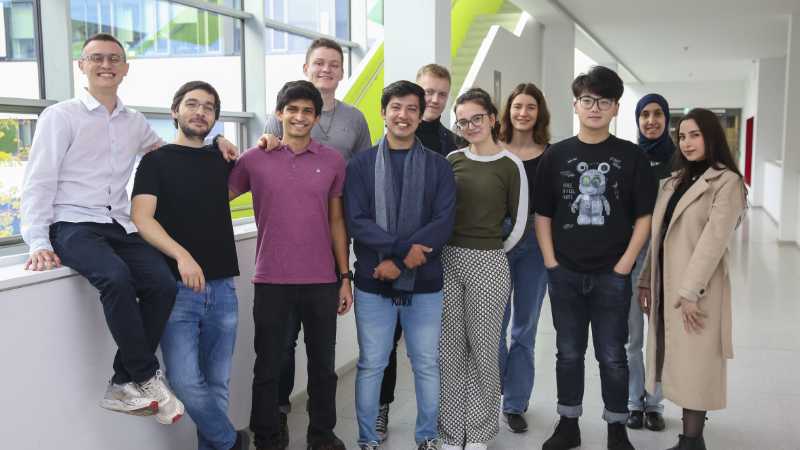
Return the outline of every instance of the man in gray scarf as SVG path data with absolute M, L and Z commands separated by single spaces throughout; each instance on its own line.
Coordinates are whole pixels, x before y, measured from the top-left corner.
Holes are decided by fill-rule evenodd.
M 404 330 L 407 349 L 413 367 L 418 411 L 415 434 L 416 445 L 423 450 L 436 449 L 439 384 L 438 349 L 441 321 L 443 274 L 439 253 L 452 232 L 455 208 L 455 180 L 449 164 L 444 157 L 424 147 L 415 134 L 425 108 L 425 92 L 421 87 L 408 81 L 398 81 L 384 88 L 381 104 L 387 132 L 376 146 L 353 157 L 348 166 L 345 184 L 345 213 L 356 256 L 355 293 L 355 310 L 360 353 L 356 383 L 356 406 L 359 425 L 359 444 L 361 449 L 377 450 L 381 439 L 375 428 L 382 376 L 393 346 L 393 339 L 398 317 Z

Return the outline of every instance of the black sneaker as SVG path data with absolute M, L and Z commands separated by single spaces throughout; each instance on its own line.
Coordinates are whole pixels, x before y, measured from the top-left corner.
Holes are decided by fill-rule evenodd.
M 280 429 L 278 433 L 278 437 L 277 441 L 279 446 L 284 449 L 288 447 L 289 442 L 288 418 L 286 413 L 281 412 L 279 413 L 280 421 Z
M 632 429 L 641 429 L 644 424 L 644 414 L 642 411 L 638 411 L 634 410 L 635 411 L 630 411 L 629 418 L 627 419 L 626 426 Z
M 619 423 L 608 424 L 608 435 L 607 446 L 608 450 L 635 450 L 628 438 L 625 424 Z
M 233 447 L 229 450 L 250 450 L 250 438 L 248 432 L 245 430 L 238 430 L 236 440 Z
M 503 417 L 510 431 L 514 433 L 525 433 L 528 429 L 528 425 L 523 415 L 514 413 L 503 413 Z
M 655 412 L 647 412 L 645 415 L 645 422 L 644 424 L 646 428 L 652 431 L 661 431 L 665 429 L 665 422 L 661 413 Z
M 375 429 L 381 443 L 385 441 L 387 437 L 388 433 L 389 413 L 389 404 L 381 404 L 379 410 L 375 425 Z
M 580 430 L 578 424 L 578 418 L 569 418 L 562 416 L 553 435 L 542 445 L 542 450 L 569 450 L 581 446 Z
M 330 437 L 325 439 L 319 439 L 314 442 L 310 442 L 307 447 L 307 450 L 346 450 L 345 444 L 338 437 L 331 433 Z

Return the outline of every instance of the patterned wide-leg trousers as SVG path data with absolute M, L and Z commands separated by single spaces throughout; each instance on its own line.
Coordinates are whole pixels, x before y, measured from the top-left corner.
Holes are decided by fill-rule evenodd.
M 467 443 L 487 443 L 494 439 L 498 432 L 498 420 L 501 390 L 498 354 L 498 344 L 504 312 L 511 288 L 511 278 L 507 257 L 503 250 L 476 250 L 447 246 L 443 249 L 442 258 L 444 269 L 444 291 L 440 345 L 440 392 L 439 427 L 440 437 L 444 444 L 463 446 Z

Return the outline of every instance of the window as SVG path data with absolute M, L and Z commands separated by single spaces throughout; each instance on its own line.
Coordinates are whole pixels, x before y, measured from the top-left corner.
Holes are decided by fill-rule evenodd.
M 96 32 L 107 32 L 116 36 L 125 46 L 131 69 L 120 88 L 120 97 L 129 104 L 149 106 L 169 107 L 174 93 L 184 82 L 201 79 L 213 85 L 219 92 L 223 110 L 242 110 L 241 20 L 162 0 L 71 0 L 72 38 L 76 91 L 87 83 L 77 64 L 84 40 Z M 210 2 L 228 6 L 238 6 L 239 0 L 219 0 Z
M 0 0 L 0 81 L 0 97 L 39 98 L 39 73 L 37 60 L 38 44 L 35 28 L 35 10 L 33 0 Z
M 384 34 L 384 0 L 367 0 L 367 48 L 371 49 L 375 43 L 383 40 Z
M 34 114 L 4 113 L 0 112 L 0 245 L 10 238 L 20 234 L 20 195 L 23 178 L 38 115 Z
M 265 0 L 265 13 L 268 18 L 291 25 L 346 40 L 350 38 L 349 21 L 349 0 Z

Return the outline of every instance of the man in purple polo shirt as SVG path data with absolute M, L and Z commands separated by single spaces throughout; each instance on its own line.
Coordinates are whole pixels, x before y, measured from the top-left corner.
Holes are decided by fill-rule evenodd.
M 336 421 L 335 399 L 337 378 L 334 368 L 337 314 L 347 314 L 352 304 L 351 276 L 348 264 L 348 241 L 343 214 L 342 193 L 345 174 L 345 161 L 337 151 L 310 139 L 311 128 L 318 122 L 323 103 L 319 91 L 307 80 L 286 83 L 278 95 L 276 113 L 283 126 L 284 136 L 281 146 L 271 152 L 253 151 L 241 156 L 229 179 L 230 198 L 234 198 L 248 191 L 252 192 L 258 234 L 256 263 L 254 312 L 256 356 L 250 426 L 255 435 L 255 444 L 259 450 L 283 450 L 289 443 L 280 432 L 278 385 L 282 361 L 285 355 L 288 318 L 293 314 L 300 318 L 305 332 L 306 349 L 309 365 L 310 424 L 307 433 L 308 448 L 314 450 L 345 450 L 344 444 L 333 432 Z

